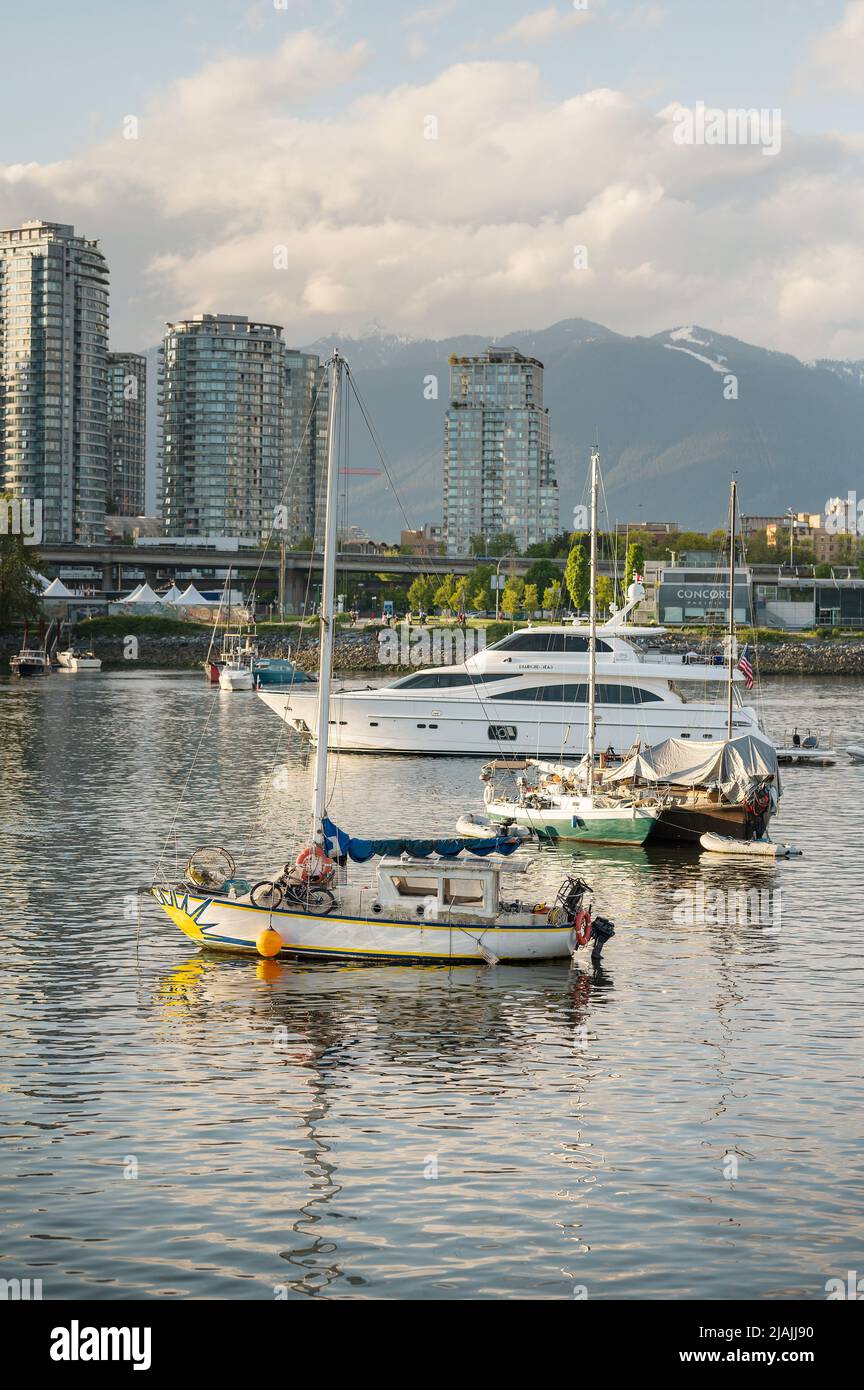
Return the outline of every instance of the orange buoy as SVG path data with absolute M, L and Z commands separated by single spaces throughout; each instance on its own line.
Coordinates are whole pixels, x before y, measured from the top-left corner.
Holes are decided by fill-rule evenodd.
M 261 931 L 256 939 L 256 947 L 260 955 L 266 959 L 276 956 L 282 947 L 282 938 L 271 926 Z

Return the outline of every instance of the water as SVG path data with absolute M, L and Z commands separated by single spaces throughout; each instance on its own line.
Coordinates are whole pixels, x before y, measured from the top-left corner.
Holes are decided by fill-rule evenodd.
M 203 728 L 207 731 L 176 827 L 177 854 L 205 842 L 230 844 L 246 877 L 271 870 L 308 823 L 307 756 L 253 695 L 219 695 L 200 676 L 120 672 L 0 685 L 0 888 L 4 1031 L 0 1083 L 0 1278 L 42 1278 L 44 1297 L 574 1298 L 824 1298 L 826 1279 L 864 1268 L 861 1115 L 862 768 L 787 769 L 780 833 L 806 852 L 798 863 L 709 863 L 691 851 L 535 851 L 538 897 L 575 864 L 594 886 L 597 906 L 618 924 L 597 976 L 587 962 L 492 969 L 273 964 L 202 956 L 147 899 L 137 929 L 135 887 L 148 881 L 166 839 L 174 868 L 173 812 Z M 333 775 L 334 817 L 357 832 L 451 833 L 457 813 L 480 805 L 477 761 L 346 757 Z M 864 741 L 863 681 L 783 679 L 766 683 L 766 711 L 775 728 L 810 722 L 834 729 L 837 742 Z M 682 922 L 678 890 L 702 886 L 781 888 L 782 926 Z

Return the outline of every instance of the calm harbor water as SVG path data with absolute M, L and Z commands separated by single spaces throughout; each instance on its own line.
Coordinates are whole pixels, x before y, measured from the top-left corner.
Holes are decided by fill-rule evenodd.
M 149 880 L 167 839 L 169 866 L 201 842 L 228 844 L 246 877 L 263 876 L 284 860 L 308 824 L 308 755 L 253 695 L 220 695 L 199 676 L 120 671 L 0 685 L 0 964 L 4 1018 L 0 1083 L 0 1277 L 42 1279 L 44 1298 L 574 1298 L 813 1298 L 825 1298 L 825 1280 L 864 1268 L 864 1163 L 862 1159 L 862 767 L 785 770 L 782 815 L 773 832 L 801 846 L 804 860 L 775 864 L 713 862 L 682 850 L 534 850 L 530 895 L 540 895 L 575 866 L 594 885 L 596 906 L 618 924 L 596 976 L 587 962 L 492 969 L 273 964 L 202 956 L 147 899 L 137 920 L 135 888 Z M 333 776 L 332 811 L 353 832 L 451 833 L 458 812 L 479 807 L 478 761 L 350 757 L 339 760 Z M 765 712 L 774 730 L 810 722 L 833 730 L 838 744 L 864 741 L 864 681 L 784 678 L 765 682 Z M 780 889 L 781 922 L 709 924 L 699 916 L 699 889 Z M 199 739 L 202 746 L 174 830 L 170 824 Z M 680 889 L 694 892 L 695 918 L 682 921 Z

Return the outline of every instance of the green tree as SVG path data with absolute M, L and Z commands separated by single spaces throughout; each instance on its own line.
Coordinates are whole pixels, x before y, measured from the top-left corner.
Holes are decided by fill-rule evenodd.
M 536 584 L 525 583 L 523 598 L 523 605 L 527 613 L 532 614 L 539 608 L 539 601 L 538 588 Z
M 39 616 L 41 606 L 38 596 L 40 587 L 37 569 L 38 556 L 32 547 L 25 545 L 24 536 L 0 532 L 0 627 L 5 627 L 14 622 Z M 0 494 L 0 507 L 4 507 L 9 515 L 8 506 L 10 498 Z
M 412 611 L 423 611 L 428 612 L 435 602 L 436 587 L 433 580 L 425 576 L 418 576 L 412 583 L 408 590 L 408 603 Z
M 524 576 L 526 584 L 535 584 L 541 594 L 549 584 L 561 578 L 561 570 L 559 566 L 546 559 L 539 559 L 532 564 Z
M 610 606 L 614 600 L 614 586 L 612 580 L 606 576 L 599 576 L 597 582 L 597 608 L 598 616 L 604 620 L 609 617 Z
M 496 558 L 507 555 L 518 554 L 519 550 L 515 536 L 511 533 L 500 533 L 489 538 L 479 537 L 472 537 L 471 544 L 478 543 L 479 549 L 472 550 L 472 554 L 481 554 Z
M 590 584 L 590 562 L 580 538 L 576 538 L 569 553 L 565 573 L 565 582 L 573 607 L 578 611 L 583 610 L 588 599 Z
M 645 555 L 643 546 L 638 540 L 630 543 L 628 548 L 624 579 L 624 585 L 625 593 L 633 581 L 634 574 L 644 574 Z
M 513 618 L 523 605 L 523 599 L 525 588 L 524 580 L 514 577 L 510 577 L 506 581 L 501 601 L 501 610 L 509 617 Z
M 453 613 L 465 612 L 467 605 L 467 596 L 468 580 L 466 576 L 461 576 L 455 581 L 449 607 Z
M 444 611 L 448 611 L 452 604 L 454 589 L 454 575 L 451 573 L 446 575 L 434 593 L 434 605 Z
M 550 540 L 532 543 L 525 549 L 525 557 L 533 559 L 552 559 L 556 558 L 565 559 L 569 553 L 571 542 L 571 534 L 565 531 Z
M 470 579 L 470 605 L 473 609 L 488 610 L 494 608 L 494 599 L 491 589 L 491 580 L 494 572 L 491 566 L 480 565 L 476 568 Z
M 543 595 L 543 609 L 555 611 L 561 606 L 562 590 L 560 581 L 556 579 L 550 584 L 546 588 Z

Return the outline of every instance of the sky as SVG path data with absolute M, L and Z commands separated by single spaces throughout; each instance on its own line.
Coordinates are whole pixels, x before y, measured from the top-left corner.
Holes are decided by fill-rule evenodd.
M 200 312 L 241 313 L 283 326 L 292 345 L 370 327 L 419 338 L 537 328 L 576 315 L 632 335 L 693 323 L 799 356 L 864 358 L 864 0 L 470 0 L 431 0 L 419 5 L 358 0 L 151 0 L 140 7 L 90 0 L 80 7 L 49 0 L 4 15 L 0 135 L 0 226 L 38 217 L 70 223 L 102 246 L 112 273 L 112 349 L 141 350 L 159 341 L 166 321 Z M 701 142 L 697 104 L 725 113 L 740 107 L 764 112 L 763 124 L 747 144 L 729 142 L 730 122 L 714 123 L 722 138 Z

